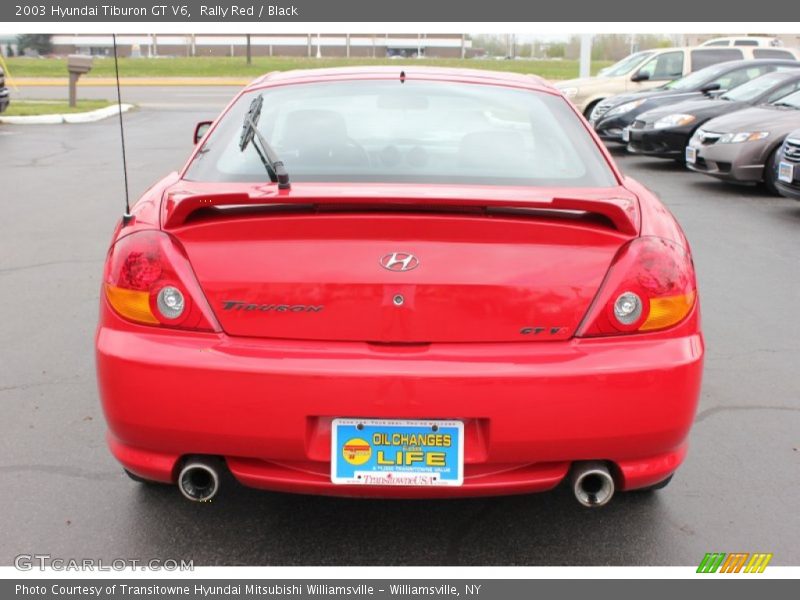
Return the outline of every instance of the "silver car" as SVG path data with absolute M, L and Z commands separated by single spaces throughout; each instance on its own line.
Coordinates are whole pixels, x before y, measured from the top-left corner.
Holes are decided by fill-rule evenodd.
M 796 92 L 772 103 L 750 108 L 709 120 L 690 138 L 685 154 L 687 167 L 694 171 L 706 174 L 724 180 L 743 183 L 755 183 L 764 182 L 771 191 L 777 194 L 773 177 L 768 176 L 775 168 L 776 154 L 786 136 L 800 126 L 800 92 Z

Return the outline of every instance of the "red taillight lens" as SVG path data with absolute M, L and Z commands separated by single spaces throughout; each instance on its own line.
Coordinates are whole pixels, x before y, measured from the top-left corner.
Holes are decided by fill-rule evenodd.
M 587 337 L 660 330 L 676 325 L 688 315 L 696 301 L 696 279 L 690 255 L 682 247 L 668 240 L 655 237 L 642 237 L 630 242 L 620 250 L 611 266 L 608 274 L 577 335 Z
M 198 283 L 184 250 L 172 237 L 162 231 L 141 231 L 123 237 L 111 248 L 106 263 L 104 279 L 104 290 L 109 303 L 120 316 L 137 323 L 203 331 L 219 331 L 216 321 Z

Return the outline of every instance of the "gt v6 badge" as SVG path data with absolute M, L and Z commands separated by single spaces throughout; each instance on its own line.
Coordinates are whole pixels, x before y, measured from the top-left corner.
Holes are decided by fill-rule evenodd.
M 520 330 L 520 334 L 525 335 L 538 335 L 544 332 L 548 332 L 550 336 L 551 335 L 556 335 L 563 331 L 566 328 L 560 327 L 525 327 Z
M 249 303 L 241 301 L 223 301 L 223 310 L 229 311 L 233 310 L 238 311 L 282 312 L 291 312 L 295 313 L 308 312 L 321 312 L 325 305 L 286 304 L 263 304 Z

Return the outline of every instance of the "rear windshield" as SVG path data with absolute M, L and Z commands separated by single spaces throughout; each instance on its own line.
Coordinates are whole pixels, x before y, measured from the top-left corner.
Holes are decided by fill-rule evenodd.
M 238 145 L 245 114 L 256 95 L 263 95 L 263 110 L 257 126 L 284 163 L 293 181 L 315 181 L 609 187 L 617 184 L 612 171 L 578 117 L 561 96 L 492 85 L 405 80 L 398 81 L 352 81 L 286 85 L 243 94 L 206 139 L 184 177 L 201 181 L 248 182 L 269 180 L 265 168 L 252 144 L 242 152 Z

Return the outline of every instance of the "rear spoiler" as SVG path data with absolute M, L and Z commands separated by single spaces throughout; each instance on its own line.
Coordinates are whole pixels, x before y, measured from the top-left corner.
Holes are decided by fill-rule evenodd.
M 162 224 L 165 229 L 173 229 L 184 225 L 192 214 L 203 209 L 222 207 L 234 207 L 305 206 L 363 208 L 389 208 L 393 207 L 412 209 L 416 206 L 427 209 L 434 207 L 448 208 L 465 207 L 480 209 L 494 208 L 517 209 L 536 209 L 550 211 L 581 212 L 605 217 L 619 232 L 628 235 L 637 235 L 639 228 L 639 215 L 638 204 L 635 200 L 627 198 L 578 198 L 568 197 L 520 198 L 506 199 L 498 197 L 489 198 L 439 197 L 393 197 L 361 195 L 327 196 L 320 194 L 298 194 L 293 191 L 277 195 L 253 196 L 245 192 L 230 192 L 201 194 L 176 191 L 168 193 L 162 205 Z

